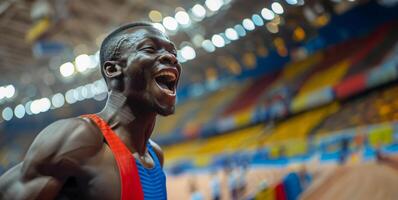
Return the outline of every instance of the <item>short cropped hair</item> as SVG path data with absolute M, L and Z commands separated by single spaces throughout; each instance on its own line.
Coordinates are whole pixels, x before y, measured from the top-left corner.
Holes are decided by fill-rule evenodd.
M 121 26 L 114 30 L 106 36 L 101 45 L 99 54 L 101 71 L 103 77 L 105 78 L 104 73 L 102 67 L 106 61 L 115 60 L 120 59 L 121 57 L 120 51 L 123 44 L 128 38 L 126 37 L 121 37 L 121 35 L 130 29 L 138 27 L 153 27 L 152 24 L 145 22 L 134 22 L 136 23 L 131 23 Z

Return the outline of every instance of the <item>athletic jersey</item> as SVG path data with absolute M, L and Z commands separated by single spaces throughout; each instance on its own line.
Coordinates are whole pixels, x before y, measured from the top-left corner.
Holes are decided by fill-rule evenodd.
M 144 167 L 140 162 L 136 160 L 138 171 L 140 178 L 141 183 L 143 192 L 144 192 L 144 199 L 147 200 L 160 200 L 167 199 L 166 182 L 166 178 L 156 154 L 152 148 L 148 141 L 147 147 L 150 154 L 153 159 L 155 164 L 154 167 L 149 169 Z
M 154 167 L 149 169 L 145 168 L 139 161 L 136 161 L 131 153 L 115 133 L 111 129 L 107 123 L 98 116 L 94 114 L 89 114 L 82 117 L 88 117 L 99 127 L 115 158 L 121 179 L 121 200 L 139 200 L 143 199 L 148 200 L 163 200 L 167 199 L 166 182 L 166 178 L 163 170 L 157 156 L 149 142 L 147 145 L 148 151 L 154 162 Z M 139 177 L 139 181 L 137 177 L 137 173 Z

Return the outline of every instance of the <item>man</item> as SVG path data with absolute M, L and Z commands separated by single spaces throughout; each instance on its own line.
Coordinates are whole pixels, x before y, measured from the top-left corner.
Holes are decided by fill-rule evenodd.
M 175 107 L 176 89 L 182 68 L 176 58 L 176 48 L 166 35 L 147 23 L 136 23 L 123 26 L 115 30 L 103 41 L 100 51 L 101 72 L 108 85 L 109 96 L 104 109 L 96 115 L 89 115 L 56 121 L 43 130 L 36 138 L 29 149 L 24 160 L 0 177 L 0 199 L 99 199 L 103 200 L 112 199 L 167 199 L 164 173 L 162 169 L 163 161 L 163 153 L 159 146 L 150 140 L 157 114 L 165 116 L 172 114 Z

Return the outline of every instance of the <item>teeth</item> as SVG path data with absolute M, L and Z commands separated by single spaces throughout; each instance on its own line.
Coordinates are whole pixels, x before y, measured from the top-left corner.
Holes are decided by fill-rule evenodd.
M 167 93 L 172 94 L 175 92 L 168 89 L 164 89 Z
M 162 71 L 164 72 L 160 72 L 159 75 L 158 73 L 156 77 L 162 76 L 166 76 L 169 82 L 170 81 L 175 81 L 177 77 L 176 76 L 174 73 L 166 71 Z

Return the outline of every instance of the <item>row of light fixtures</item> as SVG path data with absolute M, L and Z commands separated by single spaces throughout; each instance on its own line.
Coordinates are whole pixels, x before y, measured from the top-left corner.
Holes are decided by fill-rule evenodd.
M 25 113 L 29 115 L 48 111 L 51 108 L 60 108 L 66 103 L 72 104 L 85 99 L 101 96 L 100 94 L 105 94 L 107 90 L 106 85 L 101 79 L 93 83 L 66 91 L 65 95 L 58 93 L 49 98 L 43 98 L 28 102 L 24 105 L 20 104 L 13 109 L 7 106 L 2 112 L 2 118 L 8 121 L 12 119 L 14 115 L 18 118 L 24 117 Z M 217 48 L 221 48 L 233 41 L 245 36 L 247 31 L 253 31 L 255 27 L 264 25 L 263 19 L 267 21 L 273 20 L 276 16 L 285 13 L 281 3 L 275 2 L 271 4 L 271 9 L 263 8 L 259 14 L 254 14 L 251 19 L 247 18 L 243 19 L 241 24 L 237 24 L 232 28 L 228 28 L 222 33 L 213 35 L 210 39 L 206 39 L 201 42 L 201 47 L 207 52 L 214 52 Z M 166 32 L 166 29 L 172 31 L 176 31 L 179 23 L 182 26 L 188 26 L 191 22 L 191 18 L 187 12 L 181 10 L 176 13 L 174 18 L 169 16 L 162 19 L 159 11 L 151 11 L 149 15 L 155 27 L 162 31 Z M 59 69 L 62 76 L 69 77 L 78 72 L 83 73 L 98 66 L 98 52 L 92 55 L 83 54 L 76 57 L 74 63 L 68 62 L 61 65 Z M 184 62 L 196 58 L 196 51 L 192 46 L 186 45 L 178 51 L 179 61 Z M 206 16 L 207 11 L 202 5 L 197 4 L 192 7 L 191 12 L 192 19 L 196 21 L 203 20 Z M 213 13 L 217 11 L 224 5 L 230 2 L 227 0 L 206 0 L 205 4 L 208 10 Z M 0 100 L 5 97 L 10 98 L 15 94 L 15 88 L 11 85 L 0 88 Z M 285 0 L 290 4 L 297 4 L 296 0 Z M 162 20 L 162 24 L 158 23 Z

